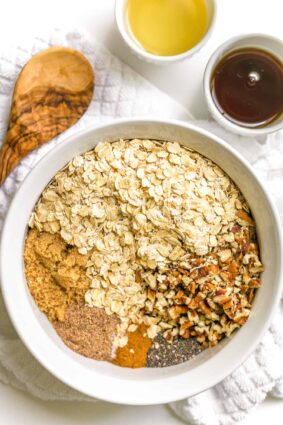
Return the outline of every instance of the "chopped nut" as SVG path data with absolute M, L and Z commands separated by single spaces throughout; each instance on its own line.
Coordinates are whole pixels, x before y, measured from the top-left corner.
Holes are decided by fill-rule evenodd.
M 243 210 L 239 210 L 236 214 L 238 223 L 242 225 L 242 224 L 252 226 L 254 226 L 254 222 L 250 216 Z

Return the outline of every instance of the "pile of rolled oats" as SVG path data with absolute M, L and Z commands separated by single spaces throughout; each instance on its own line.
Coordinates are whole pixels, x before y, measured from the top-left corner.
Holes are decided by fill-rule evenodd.
M 104 308 L 107 314 L 116 314 L 120 320 L 114 345 L 122 347 L 127 343 L 126 333 L 133 331 L 143 322 L 148 326 L 148 337 L 153 338 L 160 332 L 164 332 L 168 340 L 178 335 L 187 338 L 194 336 L 205 345 L 214 345 L 224 336 L 243 324 L 248 317 L 255 288 L 259 287 L 259 279 L 262 266 L 260 262 L 254 224 L 247 205 L 238 189 L 225 173 L 211 161 L 197 153 L 174 143 L 135 139 L 99 144 L 93 150 L 76 157 L 62 170 L 54 178 L 43 192 L 30 219 L 30 226 L 51 233 L 58 233 L 69 244 L 77 247 L 81 254 L 91 253 L 85 273 L 91 280 L 91 286 L 85 295 L 86 305 Z

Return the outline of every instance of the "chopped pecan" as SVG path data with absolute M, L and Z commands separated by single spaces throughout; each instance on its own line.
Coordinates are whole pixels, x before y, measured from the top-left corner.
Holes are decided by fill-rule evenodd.
M 239 210 L 236 214 L 239 220 L 238 219 L 239 224 L 247 225 L 252 226 L 254 226 L 255 225 L 253 219 L 243 210 Z

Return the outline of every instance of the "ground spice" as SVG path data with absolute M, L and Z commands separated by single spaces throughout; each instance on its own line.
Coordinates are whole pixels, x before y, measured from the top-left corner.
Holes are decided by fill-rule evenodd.
M 111 361 L 113 352 L 113 341 L 116 331 L 118 320 L 115 315 L 108 316 L 103 309 L 76 304 L 73 303 L 66 309 L 64 322 L 54 322 L 53 325 L 56 331 L 65 344 L 74 351 L 86 357 L 97 360 L 104 360 Z
M 69 304 L 73 301 L 80 302 L 84 302 L 84 295 L 90 285 L 90 280 L 85 273 L 85 266 L 89 256 L 79 254 L 77 248 L 71 247 L 58 235 L 50 234 L 46 232 L 40 232 L 35 229 L 31 229 L 28 233 L 26 240 L 24 252 L 25 272 L 28 285 L 31 293 L 41 311 L 45 313 L 50 321 L 59 320 L 64 320 L 64 313 Z
M 116 352 L 116 357 L 112 362 L 117 365 L 122 367 L 137 368 L 146 367 L 147 353 L 150 348 L 152 344 L 152 340 L 147 337 L 147 330 L 146 326 L 142 324 L 137 329 L 135 332 L 128 332 L 128 342 L 126 346 L 118 348 Z
M 146 366 L 149 367 L 166 367 L 176 365 L 184 362 L 194 357 L 198 354 L 203 350 L 202 346 L 194 338 L 184 339 L 179 337 L 179 338 L 174 339 L 172 343 L 169 343 L 163 336 L 159 334 L 154 340 L 152 346 L 148 352 Z

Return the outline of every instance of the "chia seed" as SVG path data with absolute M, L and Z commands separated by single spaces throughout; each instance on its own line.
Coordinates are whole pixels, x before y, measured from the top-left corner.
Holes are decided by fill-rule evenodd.
M 203 349 L 201 345 L 193 338 L 186 339 L 180 338 L 176 338 L 171 344 L 161 335 L 157 335 L 153 342 L 152 346 L 148 352 L 147 357 L 147 362 L 146 366 L 151 368 L 162 367 L 166 367 L 176 365 L 182 363 L 191 359 L 200 353 Z

